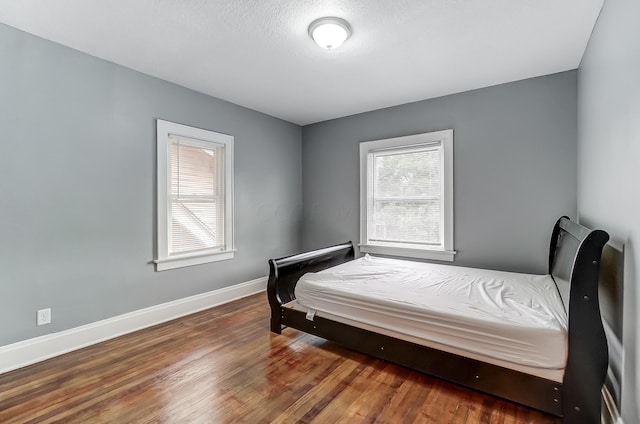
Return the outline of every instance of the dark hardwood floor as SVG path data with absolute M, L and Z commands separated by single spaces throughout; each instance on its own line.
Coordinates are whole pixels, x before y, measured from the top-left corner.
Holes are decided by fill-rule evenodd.
M 558 419 L 533 410 L 456 386 L 343 348 L 330 342 L 290 329 L 277 336 L 269 332 L 269 311 L 265 293 L 250 297 L 105 342 L 12 372 L 0 375 L 0 423 L 222 423 L 231 422 L 254 423 L 413 423 L 560 423 Z

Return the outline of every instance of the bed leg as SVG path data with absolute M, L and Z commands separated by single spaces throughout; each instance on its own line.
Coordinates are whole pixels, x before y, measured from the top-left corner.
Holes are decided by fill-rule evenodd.
M 567 396 L 564 398 L 563 424 L 600 424 L 601 420 L 601 403 L 602 403 L 600 391 L 596 390 L 592 390 L 588 393 L 584 392 L 582 388 L 575 388 L 575 394 Z
M 281 325 L 273 322 L 272 320 L 271 325 L 271 332 L 275 333 L 276 334 L 281 334 Z
M 278 334 L 281 334 L 282 329 L 281 318 L 281 317 L 279 310 L 277 314 L 273 312 L 272 313 L 270 324 L 270 328 L 271 332 Z

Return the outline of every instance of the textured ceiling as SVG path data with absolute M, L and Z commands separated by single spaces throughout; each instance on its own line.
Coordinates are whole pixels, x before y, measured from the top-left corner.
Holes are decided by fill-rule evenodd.
M 577 68 L 604 0 L 333 0 L 54 0 L 0 0 L 0 22 L 90 54 L 198 91 L 302 125 L 380 108 Z M 328 52 L 316 46 L 307 34 L 307 27 L 315 18 L 332 15 L 347 19 L 353 30 L 352 37 L 338 49 Z

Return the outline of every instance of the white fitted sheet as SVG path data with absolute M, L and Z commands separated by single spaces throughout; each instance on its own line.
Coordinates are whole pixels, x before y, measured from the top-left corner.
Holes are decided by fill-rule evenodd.
M 498 361 L 536 368 L 560 370 L 565 366 L 567 351 L 567 325 L 566 314 L 553 279 L 548 275 L 533 275 L 379 258 L 368 256 L 315 273 L 305 274 L 298 282 L 295 291 L 298 305 L 348 320 L 380 328 L 415 339 L 450 347 L 454 353 L 467 352 L 472 356 L 492 358 Z

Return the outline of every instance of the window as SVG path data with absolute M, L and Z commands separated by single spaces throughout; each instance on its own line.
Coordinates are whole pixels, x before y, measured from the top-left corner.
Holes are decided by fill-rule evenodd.
M 157 254 L 155 262 L 157 271 L 234 258 L 233 240 L 233 148 L 234 138 L 231 136 L 161 120 L 157 120 Z
M 361 197 L 361 232 L 360 251 L 365 252 L 396 256 L 452 261 L 455 254 L 453 247 L 453 129 L 435 132 L 360 143 Z

